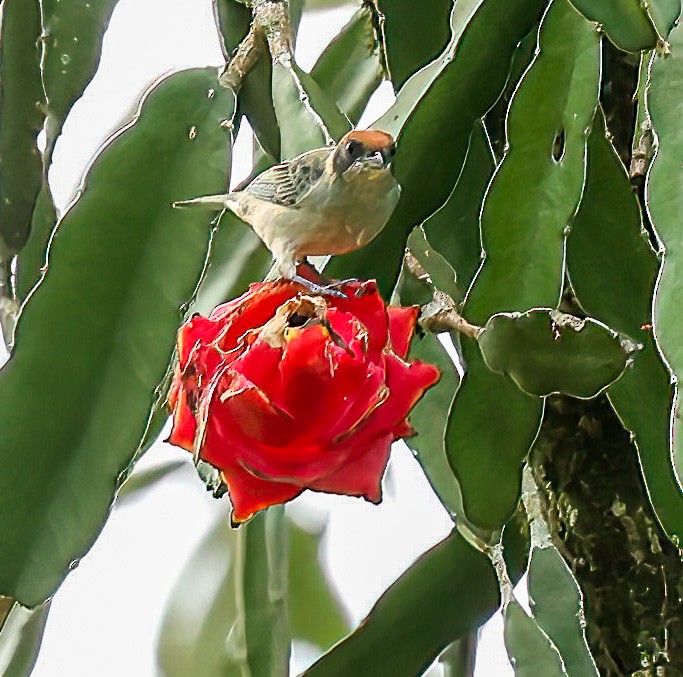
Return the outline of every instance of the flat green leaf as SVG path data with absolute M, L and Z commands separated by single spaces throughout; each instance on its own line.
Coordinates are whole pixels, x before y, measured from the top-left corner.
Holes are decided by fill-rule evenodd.
M 16 253 L 24 246 L 30 230 L 31 217 L 36 199 L 43 183 L 43 163 L 36 144 L 36 138 L 43 126 L 45 101 L 40 74 L 40 42 L 41 28 L 39 0 L 5 0 L 2 10 L 2 27 L 0 37 L 0 135 L 0 238 L 6 252 Z
M 26 299 L 30 291 L 40 279 L 46 259 L 49 240 L 57 221 L 57 216 L 49 185 L 44 183 L 37 197 L 32 215 L 29 236 L 24 246 L 17 256 L 16 273 L 16 291 L 18 299 L 22 302 Z
M 679 305 L 683 287 L 683 274 L 682 270 L 683 242 L 680 225 L 683 214 L 683 197 L 679 189 L 683 173 L 683 104 L 674 94 L 677 88 L 683 85 L 683 27 L 680 23 L 670 34 L 671 53 L 667 58 L 658 57 L 652 65 L 650 73 L 651 78 L 647 101 L 652 122 L 658 141 L 656 156 L 647 177 L 646 198 L 651 220 L 664 247 L 663 261 L 656 287 L 654 301 L 654 330 L 657 343 L 670 369 L 678 381 L 683 375 L 683 343 L 680 339 L 682 329 Z M 677 385 L 672 417 L 672 434 L 673 445 L 672 456 L 680 485 L 683 474 L 683 427 L 680 414 L 681 399 L 680 386 Z
M 443 677 L 472 677 L 475 667 L 477 651 L 478 636 L 476 632 L 467 635 L 453 643 L 445 650 L 439 658 L 439 664 L 441 667 Z
M 47 97 L 47 153 L 48 157 L 69 111 L 76 100 L 80 97 L 95 73 L 99 63 L 102 40 L 117 0 L 41 0 L 43 23 L 43 45 L 44 49 L 42 65 L 44 86 Z
M 461 490 L 465 518 L 474 527 L 488 531 L 499 531 L 514 512 L 520 498 L 522 464 L 538 432 L 543 412 L 543 401 L 524 393 L 511 381 L 489 370 L 485 364 L 478 348 L 472 340 L 463 341 L 462 348 L 467 370 L 450 411 L 446 434 L 446 446 L 448 457 Z
M 15 603 L 0 631 L 0 671 L 3 677 L 26 677 L 31 674 L 38 657 L 44 633 L 51 602 L 49 601 L 42 605 L 31 609 Z
M 259 514 L 249 523 L 237 529 L 230 529 L 227 519 L 220 521 L 208 535 L 186 565 L 172 592 L 162 623 L 157 651 L 159 665 L 164 677 L 219 677 L 223 675 L 238 677 L 281 677 L 288 674 L 290 643 L 287 609 L 287 557 L 285 549 L 287 533 L 283 509 L 279 507 Z
M 263 51 L 263 55 L 245 77 L 239 92 L 239 101 L 240 109 L 246 116 L 261 146 L 275 158 L 280 158 L 280 135 L 272 99 L 272 66 L 265 39 L 260 37 L 260 47 Z M 214 9 L 223 42 L 223 50 L 227 61 L 249 30 L 252 16 L 251 10 L 237 0 L 215 0 Z
M 321 566 L 319 550 L 322 532 L 312 533 L 288 521 L 289 541 L 289 615 L 294 639 L 306 640 L 324 651 L 347 633 L 350 628 L 340 601 L 334 594 L 326 577 L 325 569 Z
M 445 257 L 455 271 L 458 286 L 464 293 L 468 290 L 482 261 L 482 248 L 479 218 L 485 193 L 494 171 L 493 157 L 482 125 L 477 125 L 472 133 L 464 167 L 451 194 L 445 204 L 425 221 L 424 226 L 427 237 L 434 248 Z
M 382 81 L 382 71 L 379 53 L 379 45 L 372 22 L 372 11 L 368 5 L 362 5 L 348 23 L 322 53 L 311 72 L 312 77 L 325 93 L 351 121 L 355 126 L 366 106 L 370 97 Z
M 680 0 L 650 0 L 646 3 L 639 0 L 570 0 L 573 5 L 590 20 L 600 24 L 611 41 L 621 49 L 634 52 L 654 48 L 660 36 L 666 38 L 680 12 Z
M 417 12 L 414 0 L 379 0 L 377 5 L 384 18 L 384 32 L 387 60 L 394 89 L 398 91 L 412 74 L 436 58 L 446 45 L 450 37 L 449 16 L 454 0 L 431 0 L 427 3 L 423 3 Z
M 469 295 L 465 311 L 468 320 L 481 325 L 495 312 L 523 311 L 535 307 L 555 307 L 559 301 L 563 283 L 564 232 L 579 204 L 584 184 L 587 133 L 598 101 L 600 59 L 599 38 L 594 26 L 581 17 L 565 0 L 556 0 L 547 12 L 540 29 L 538 54 L 515 93 L 508 116 L 508 151 L 489 188 L 482 212 L 482 234 L 486 259 Z
M 334 647 L 302 674 L 308 677 L 347 677 L 354 674 L 369 677 L 413 677 L 422 673 L 448 644 L 479 626 L 498 606 L 498 587 L 492 565 L 486 556 L 473 548 L 455 530 L 450 536 L 425 553 L 383 594 L 365 619 L 353 633 Z
M 529 566 L 528 583 L 530 605 L 534 619 L 554 644 L 562 658 L 567 674 L 585 677 L 593 676 L 598 677 L 598 672 L 587 645 L 584 630 L 585 621 L 582 595 L 577 583 L 562 557 L 553 545 L 533 548 Z
M 489 320 L 478 340 L 486 364 L 492 371 L 509 376 L 524 392 L 541 397 L 558 393 L 586 399 L 594 397 L 617 379 L 622 374 L 638 348 L 637 344 L 593 319 L 582 319 L 547 309 L 537 309 L 523 314 L 497 314 Z
M 280 130 L 281 146 L 281 154 L 283 158 L 291 158 L 305 151 L 324 146 L 338 139 L 351 128 L 350 123 L 309 74 L 304 72 L 292 61 L 276 61 L 273 66 L 273 100 Z
M 586 312 L 638 340 L 642 347 L 633 365 L 608 391 L 609 398 L 623 424 L 631 433 L 637 447 L 644 480 L 654 510 L 665 532 L 673 539 L 683 543 L 683 497 L 671 464 L 670 415 L 673 393 L 670 376 L 659 355 L 651 329 L 652 317 L 651 301 L 659 266 L 658 259 L 642 226 L 640 209 L 626 173 L 615 151 L 605 136 L 604 121 L 596 120 L 590 140 L 586 186 L 581 206 L 573 222 L 567 244 L 567 269 L 578 301 Z M 659 178 L 667 183 L 669 177 L 663 173 Z
M 27 677 L 31 673 L 38 656 L 50 607 L 50 601 L 33 609 L 29 609 L 18 604 L 14 605 L 0 631 L 0 673 L 5 677 Z
M 443 292 L 459 304 L 464 298 L 464 292 L 458 281 L 455 271 L 446 258 L 433 248 L 427 239 L 424 229 L 418 225 L 412 232 L 408 239 L 407 246 L 409 252 L 429 276 L 429 283 L 432 288 Z
M 504 636 L 509 658 L 515 670 L 516 677 L 562 677 L 568 675 L 563 666 L 562 660 L 556 648 L 531 617 L 526 614 L 517 601 L 513 599 L 507 605 L 504 616 L 505 621 Z
M 53 594 L 73 563 L 88 550 L 106 518 L 119 474 L 134 456 L 145 433 L 151 408 L 161 396 L 156 390 L 166 374 L 185 304 L 190 300 L 205 261 L 210 224 L 205 213 L 171 208 L 175 200 L 226 188 L 230 140 L 220 121 L 230 117 L 234 96 L 218 86 L 214 69 L 196 69 L 169 76 L 148 93 L 135 122 L 116 135 L 92 165 L 81 197 L 62 219 L 50 247 L 49 266 L 42 282 L 25 305 L 17 327 L 14 353 L 0 374 L 0 591 L 32 607 Z
M 445 434 L 448 413 L 459 383 L 459 378 L 452 361 L 435 335 L 428 334 L 423 337 L 415 337 L 411 344 L 410 357 L 437 366 L 441 373 L 439 381 L 426 392 L 411 412 L 410 421 L 416 432 L 415 436 L 410 437 L 405 440 L 409 447 L 414 453 L 433 489 L 448 512 L 453 516 L 462 514 L 460 490 L 449 465 L 445 447 Z
M 375 277 L 384 295 L 389 296 L 399 275 L 406 240 L 412 228 L 423 221 L 447 200 L 464 163 L 473 126 L 497 100 L 506 82 L 511 58 L 518 43 L 536 21 L 546 3 L 542 0 L 524 0 L 514 3 L 503 0 L 469 0 L 455 4 L 452 19 L 452 41 L 438 60 L 406 82 L 393 107 L 374 126 L 394 133 L 400 130 L 394 173 L 402 188 L 401 199 L 384 232 L 362 250 L 333 259 L 327 269 L 333 277 Z

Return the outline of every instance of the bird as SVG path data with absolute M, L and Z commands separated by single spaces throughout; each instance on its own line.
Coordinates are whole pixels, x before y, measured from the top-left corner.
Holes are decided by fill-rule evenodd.
M 228 209 L 252 227 L 271 252 L 275 261 L 275 269 L 281 277 L 296 281 L 315 291 L 324 291 L 329 285 L 321 286 L 298 274 L 298 264 L 308 264 L 307 257 L 345 254 L 365 246 L 380 233 L 389 220 L 399 200 L 401 189 L 390 168 L 396 152 L 396 144 L 391 134 L 378 130 L 350 130 L 336 144 L 311 150 L 273 166 L 258 175 L 243 188 L 225 194 L 204 196 L 174 203 L 173 207 L 203 207 L 213 209 Z

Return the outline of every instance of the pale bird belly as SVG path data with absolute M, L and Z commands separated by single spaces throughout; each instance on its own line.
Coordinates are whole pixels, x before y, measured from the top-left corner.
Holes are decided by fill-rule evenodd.
M 257 233 L 276 257 L 284 253 L 291 253 L 298 259 L 307 256 L 338 255 L 359 249 L 376 237 L 386 224 L 398 200 L 399 189 L 392 177 L 390 182 L 382 182 L 382 186 L 375 184 L 369 194 L 356 191 L 350 200 L 348 195 L 338 194 L 337 199 L 333 199 L 330 193 L 324 194 L 326 198 L 321 201 L 303 201 L 297 209 L 266 203 L 255 205 L 249 219 Z

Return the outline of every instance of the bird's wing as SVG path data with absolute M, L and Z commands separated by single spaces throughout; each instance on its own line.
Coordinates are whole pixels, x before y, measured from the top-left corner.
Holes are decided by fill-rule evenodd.
M 329 148 L 320 148 L 305 153 L 293 159 L 273 166 L 256 177 L 244 190 L 257 198 L 285 206 L 296 206 L 301 200 L 322 178 L 325 163 L 333 149 Z

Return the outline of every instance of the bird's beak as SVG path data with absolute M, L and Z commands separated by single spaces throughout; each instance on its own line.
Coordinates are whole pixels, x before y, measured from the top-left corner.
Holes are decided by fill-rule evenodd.
M 370 167 L 375 168 L 383 168 L 385 165 L 385 159 L 383 153 L 378 150 L 371 153 L 368 153 L 365 157 L 365 164 Z

